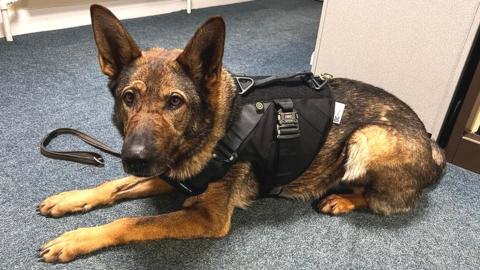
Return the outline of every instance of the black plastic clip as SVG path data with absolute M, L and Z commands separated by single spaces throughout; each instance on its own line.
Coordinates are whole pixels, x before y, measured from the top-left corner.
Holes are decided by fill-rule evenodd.
M 213 159 L 226 163 L 229 163 L 234 161 L 238 158 L 238 154 L 235 152 L 229 149 L 230 148 L 222 144 L 222 142 L 219 142 L 217 145 L 215 150 L 213 154 Z

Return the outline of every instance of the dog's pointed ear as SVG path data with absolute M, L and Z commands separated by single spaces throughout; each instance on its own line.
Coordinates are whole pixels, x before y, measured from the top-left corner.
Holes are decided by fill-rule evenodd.
M 114 77 L 120 72 L 122 68 L 130 64 L 132 61 L 141 56 L 141 51 L 140 49 L 120 22 L 111 11 L 104 7 L 99 5 L 91 5 L 90 9 L 93 31 L 96 44 L 98 49 L 100 66 L 103 73 L 110 77 Z
M 201 26 L 198 29 L 186 46 L 183 52 L 178 56 L 177 60 L 183 68 L 186 73 L 200 86 L 206 86 L 210 83 L 217 81 L 221 73 L 225 39 L 225 23 L 222 17 L 218 16 L 209 19 Z

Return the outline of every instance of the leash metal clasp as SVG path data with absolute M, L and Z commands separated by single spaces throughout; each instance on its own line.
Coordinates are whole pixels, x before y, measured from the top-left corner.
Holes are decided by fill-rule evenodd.
M 98 157 L 97 159 L 97 157 L 93 157 L 93 159 L 96 163 L 97 161 L 97 166 L 102 167 L 105 165 L 105 162 L 103 158 L 102 157 Z

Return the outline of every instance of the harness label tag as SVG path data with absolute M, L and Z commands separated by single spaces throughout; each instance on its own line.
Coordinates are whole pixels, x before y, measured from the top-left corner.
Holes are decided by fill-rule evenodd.
M 333 123 L 338 124 L 340 124 L 343 114 L 345 106 L 345 103 L 335 102 L 335 106 L 333 119 Z

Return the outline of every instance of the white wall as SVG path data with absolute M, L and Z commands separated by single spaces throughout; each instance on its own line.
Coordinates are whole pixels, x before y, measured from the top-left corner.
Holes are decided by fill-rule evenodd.
M 317 73 L 328 72 L 337 77 L 346 77 L 363 81 L 382 87 L 404 100 L 417 112 L 435 139 L 439 132 L 480 22 L 479 0 L 463 0 L 459 1 L 445 0 L 428 1 L 406 0 L 325 0 L 323 8 L 315 53 L 312 63 L 313 71 Z
M 136 1 L 126 0 L 26 0 L 21 0 L 9 8 L 12 32 L 14 36 L 29 33 L 60 29 L 90 24 L 89 6 L 94 3 L 101 4 L 109 8 L 121 19 L 125 19 L 162 14 L 186 9 L 186 0 L 138 0 Z M 192 0 L 192 4 L 193 8 L 200 8 L 250 1 L 252 0 Z M 4 36 L 3 29 L 4 28 L 0 27 L 0 37 Z M 0 16 L 0 23 L 2 21 Z

